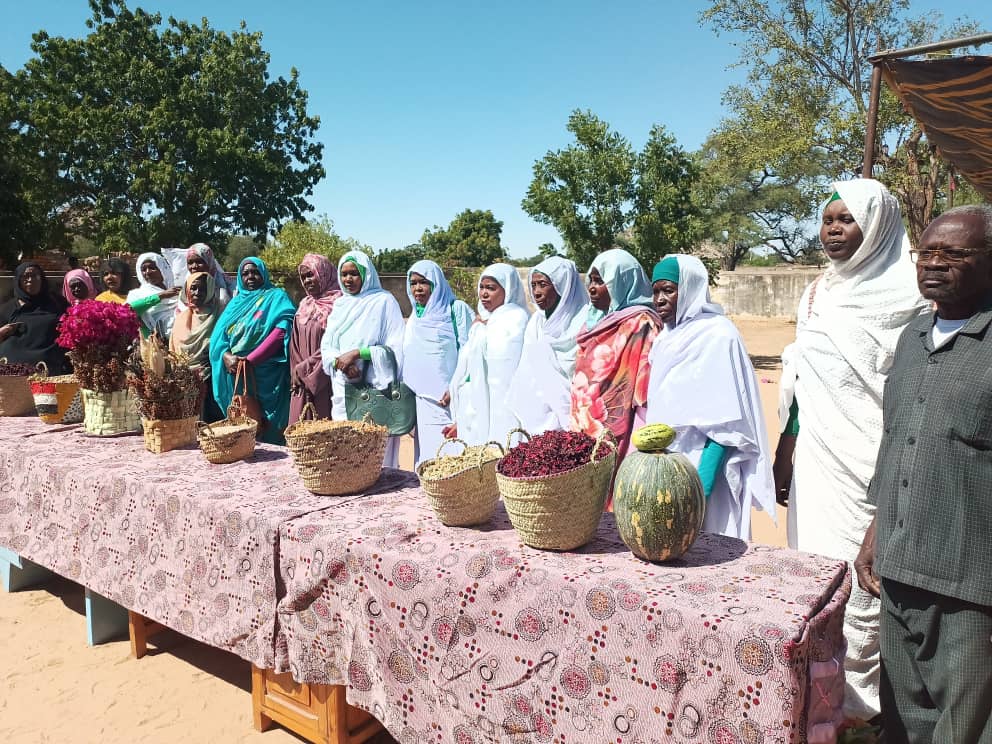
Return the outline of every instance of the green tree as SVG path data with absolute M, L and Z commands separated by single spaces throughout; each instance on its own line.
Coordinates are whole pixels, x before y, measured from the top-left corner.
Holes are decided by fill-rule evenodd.
M 333 222 L 325 214 L 313 221 L 295 221 L 286 223 L 259 255 L 269 268 L 275 282 L 285 286 L 290 280 L 297 281 L 298 266 L 307 253 L 323 255 L 336 265 L 342 256 L 352 250 L 360 250 L 372 256 L 372 249 L 353 238 L 343 238 L 335 232 Z
M 506 256 L 506 252 L 501 243 L 502 221 L 496 220 L 491 210 L 465 209 L 454 218 L 446 228 L 436 226 L 425 230 L 420 243 L 424 250 L 426 257 L 436 261 L 446 268 L 455 266 L 472 267 L 484 266 L 503 260 Z
M 242 234 L 238 234 L 230 237 L 224 249 L 222 256 L 225 268 L 229 271 L 235 271 L 243 259 L 252 256 L 258 255 L 260 251 L 264 250 L 264 242 L 262 245 L 256 236 Z
M 869 100 L 871 65 L 866 58 L 880 50 L 910 46 L 965 34 L 975 29 L 973 23 L 959 22 L 948 29 L 936 12 L 909 18 L 910 0 L 846 0 L 842 2 L 807 3 L 782 0 L 712 0 L 700 18 L 718 33 L 734 34 L 740 51 L 740 64 L 748 70 L 747 83 L 727 89 L 723 100 L 733 114 L 717 128 L 720 136 L 737 140 L 754 174 L 769 173 L 763 184 L 771 187 L 781 180 L 789 183 L 799 179 L 805 192 L 815 183 L 822 197 L 831 179 L 860 175 Z M 903 110 L 895 96 L 883 84 L 877 142 L 890 144 L 887 156 L 881 147 L 875 173 L 899 197 L 912 239 L 917 240 L 941 200 L 947 173 L 934 148 L 927 144 L 920 128 Z M 815 216 L 816 200 L 789 217 L 797 223 Z M 809 173 L 809 159 L 815 163 L 815 173 Z
M 320 120 L 307 112 L 307 95 L 294 68 L 288 78 L 271 78 L 261 34 L 240 29 L 231 33 L 211 29 L 206 19 L 196 24 L 128 8 L 123 0 L 91 0 L 90 33 L 82 38 L 53 37 L 41 30 L 33 36 L 33 56 L 15 76 L 17 123 L 31 150 L 46 156 L 34 176 L 51 192 L 51 215 L 83 211 L 93 217 L 82 233 L 103 243 L 122 243 L 134 250 L 203 241 L 219 247 L 234 232 L 263 233 L 312 209 L 307 198 L 323 175 L 322 146 L 314 137 Z
M 376 255 L 374 260 L 377 270 L 381 273 L 390 273 L 405 274 L 413 263 L 426 258 L 426 251 L 422 245 L 415 243 L 399 249 L 388 249 L 381 251 Z
M 569 117 L 567 128 L 576 141 L 562 150 L 550 151 L 534 164 L 532 181 L 522 202 L 523 209 L 537 221 L 554 226 L 562 236 L 569 256 L 582 268 L 588 267 L 597 254 L 619 244 L 631 251 L 647 266 L 668 252 L 690 249 L 699 225 L 691 196 L 698 169 L 692 159 L 660 125 L 653 126 L 643 151 L 637 154 L 626 138 L 592 113 L 575 110 Z

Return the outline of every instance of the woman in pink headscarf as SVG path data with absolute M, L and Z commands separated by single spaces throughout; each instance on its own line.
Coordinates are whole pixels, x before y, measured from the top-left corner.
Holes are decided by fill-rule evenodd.
M 82 269 L 74 269 L 65 274 L 63 285 L 63 296 L 70 305 L 74 305 L 86 299 L 93 299 L 95 296 L 95 286 L 89 273 Z
M 337 270 L 333 263 L 326 258 L 316 254 L 306 254 L 299 267 L 300 280 L 306 293 L 296 313 L 289 348 L 289 358 L 291 381 L 291 393 L 289 423 L 297 421 L 305 404 L 312 401 L 319 418 L 331 418 L 331 381 L 322 368 L 320 347 L 328 316 L 335 302 L 342 294 L 338 283 Z

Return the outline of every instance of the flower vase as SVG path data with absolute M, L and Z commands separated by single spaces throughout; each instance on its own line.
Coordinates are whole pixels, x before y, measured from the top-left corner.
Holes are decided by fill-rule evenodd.
M 83 431 L 94 436 L 111 436 L 141 430 L 141 419 L 135 400 L 127 389 L 110 392 L 104 392 L 82 389 L 84 408 Z

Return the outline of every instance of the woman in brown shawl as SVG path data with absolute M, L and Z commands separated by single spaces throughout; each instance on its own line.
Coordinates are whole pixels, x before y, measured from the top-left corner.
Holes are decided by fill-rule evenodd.
M 300 279 L 306 294 L 300 304 L 295 317 L 289 348 L 289 358 L 291 381 L 291 393 L 289 423 L 297 422 L 305 404 L 312 401 L 319 418 L 331 418 L 331 381 L 322 368 L 320 347 L 328 316 L 335 302 L 342 294 L 338 283 L 337 270 L 333 263 L 326 258 L 316 254 L 306 254 L 299 267 Z
M 189 275 L 182 290 L 181 299 L 185 308 L 175 319 L 169 347 L 175 353 L 184 354 L 190 358 L 192 368 L 198 369 L 205 384 L 206 393 L 203 411 L 203 420 L 210 422 L 224 418 L 224 414 L 217 405 L 212 394 L 211 375 L 211 365 L 209 355 L 210 338 L 224 305 L 219 295 L 214 277 L 209 272 L 200 272 Z

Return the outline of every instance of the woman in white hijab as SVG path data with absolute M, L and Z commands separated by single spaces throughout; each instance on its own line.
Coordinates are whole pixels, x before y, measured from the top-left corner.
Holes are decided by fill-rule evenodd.
M 377 271 L 367 255 L 359 251 L 350 251 L 341 258 L 338 265 L 338 276 L 343 294 L 335 302 L 327 321 L 320 348 L 323 369 L 332 380 L 332 419 L 346 421 L 345 385 L 366 382 L 379 390 L 385 388 L 402 372 L 404 323 L 400 306 L 392 294 L 382 288 Z M 384 466 L 398 467 L 399 436 L 390 436 Z M 396 368 L 390 363 L 387 348 L 392 351 L 396 361 Z
M 655 306 L 664 325 L 653 344 L 650 357 L 651 367 L 646 422 L 668 424 L 676 429 L 677 437 L 671 448 L 686 455 L 699 472 L 707 500 L 703 530 L 749 540 L 751 509 L 753 505 L 775 516 L 775 500 L 771 468 L 771 457 L 754 369 L 737 328 L 724 314 L 722 307 L 710 301 L 707 269 L 698 258 L 686 255 L 668 255 L 654 267 L 652 283 Z
M 509 391 L 508 404 L 522 427 L 533 435 L 550 430 L 567 430 L 570 422 L 571 382 L 574 372 L 577 347 L 576 338 L 586 320 L 589 297 L 576 265 L 570 260 L 555 255 L 532 267 L 528 279 L 532 300 L 539 310 L 530 317 L 525 332 L 521 359 Z
M 456 298 L 439 265 L 432 261 L 422 260 L 413 264 L 407 272 L 407 293 L 414 312 L 407 321 L 403 345 L 403 380 L 416 395 L 417 422 L 415 432 L 415 465 L 433 457 L 444 438 L 443 430 L 452 424 L 448 388 L 458 360 L 459 350 L 468 340 L 475 314 L 466 303 Z
M 143 335 L 147 336 L 156 331 L 165 340 L 169 339 L 177 313 L 178 297 L 181 288 L 174 285 L 173 273 L 168 261 L 160 253 L 148 252 L 139 256 L 136 263 L 137 275 L 139 286 L 128 293 L 126 301 L 141 319 Z
M 478 285 L 479 302 L 477 308 L 479 316 L 470 331 L 468 341 L 462 350 L 449 388 L 454 424 L 444 431 L 446 435 L 458 436 L 470 445 L 479 445 L 489 441 L 506 442 L 508 432 L 520 425 L 507 404 L 507 392 L 520 359 L 524 333 L 529 318 L 523 286 L 515 268 L 502 262 L 486 267 L 481 276 Z
M 786 429 L 780 439 L 774 467 L 776 492 L 782 502 L 788 493 L 788 534 L 790 547 L 853 562 L 874 512 L 866 497 L 882 432 L 882 394 L 898 338 L 904 327 L 927 307 L 918 289 L 897 201 L 882 184 L 870 178 L 833 183 L 835 191 L 823 208 L 820 238 L 831 265 L 803 292 L 798 311 L 796 341 L 784 351 L 780 414 Z M 844 617 L 847 642 L 845 715 L 867 719 L 879 713 L 878 601 L 855 585 Z

